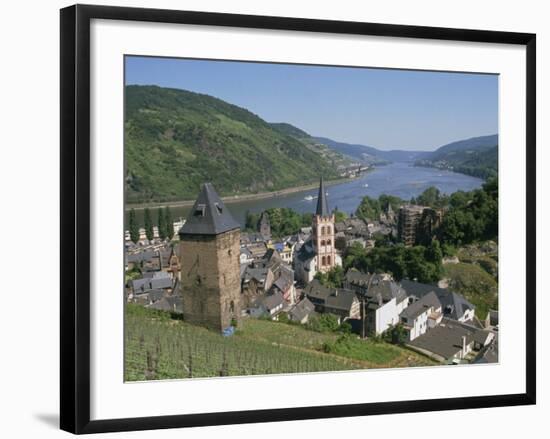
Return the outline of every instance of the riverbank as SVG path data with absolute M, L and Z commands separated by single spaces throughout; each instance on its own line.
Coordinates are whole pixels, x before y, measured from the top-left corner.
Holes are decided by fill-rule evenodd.
M 251 201 L 273 198 L 311 190 L 319 187 L 319 182 L 308 184 L 270 192 L 263 192 L 255 194 L 247 194 L 222 197 L 221 198 L 223 202 L 229 204 L 238 202 Z M 125 210 L 135 209 L 136 210 L 142 210 L 148 208 L 173 207 L 190 207 L 194 204 L 195 200 L 191 200 L 174 201 L 164 202 L 128 204 L 125 206 Z M 350 177 L 336 179 L 325 181 L 325 186 L 331 186 L 342 183 L 352 181 L 375 169 L 370 167 L 367 171 L 363 172 L 358 176 L 350 178 Z
M 455 173 L 440 171 L 434 168 L 413 167 L 408 163 L 396 163 L 373 168 L 371 172 L 365 173 L 356 178 L 339 179 L 331 182 L 327 189 L 329 208 L 335 208 L 348 214 L 354 213 L 365 195 L 377 199 L 381 194 L 393 195 L 406 200 L 417 196 L 430 186 L 435 186 L 443 193 L 449 194 L 461 190 L 467 191 L 478 188 L 483 184 L 483 180 Z M 248 212 L 253 213 L 258 213 L 271 208 L 290 208 L 300 214 L 305 213 L 314 213 L 316 206 L 316 198 L 318 191 L 318 182 L 274 192 L 236 197 L 228 197 L 231 204 L 227 204 L 234 218 L 244 226 Z M 172 218 L 186 218 L 194 201 L 179 203 L 176 207 L 172 207 L 174 202 L 157 203 L 156 206 L 170 205 Z M 143 227 L 144 221 L 144 204 L 136 211 L 136 221 Z M 125 215 L 126 223 L 129 215 Z M 129 209 L 136 206 L 126 206 Z

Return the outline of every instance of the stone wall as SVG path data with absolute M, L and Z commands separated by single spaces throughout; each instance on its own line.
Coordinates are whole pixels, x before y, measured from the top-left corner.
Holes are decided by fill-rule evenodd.
M 205 326 L 217 330 L 229 327 L 233 318 L 238 319 L 240 315 L 240 273 L 239 269 L 240 231 L 237 229 L 217 235 L 188 235 L 181 237 L 180 248 L 181 280 L 181 290 L 183 302 L 184 320 L 194 324 Z

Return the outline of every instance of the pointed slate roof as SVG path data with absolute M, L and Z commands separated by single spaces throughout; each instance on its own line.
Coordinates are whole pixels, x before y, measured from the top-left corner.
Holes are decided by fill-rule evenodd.
M 239 223 L 235 220 L 218 195 L 211 183 L 206 183 L 202 185 L 201 191 L 187 218 L 186 222 L 179 231 L 180 238 L 183 235 L 217 235 L 240 227 Z
M 316 215 L 323 216 L 330 216 L 330 212 L 328 206 L 328 204 L 326 198 L 326 192 L 324 184 L 323 177 L 321 177 L 317 202 Z

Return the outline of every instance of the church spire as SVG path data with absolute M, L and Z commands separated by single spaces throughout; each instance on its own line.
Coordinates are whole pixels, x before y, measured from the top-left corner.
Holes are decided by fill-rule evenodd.
M 321 175 L 318 197 L 317 202 L 316 215 L 321 216 L 330 216 L 330 213 L 326 197 L 326 192 L 324 184 L 323 178 Z

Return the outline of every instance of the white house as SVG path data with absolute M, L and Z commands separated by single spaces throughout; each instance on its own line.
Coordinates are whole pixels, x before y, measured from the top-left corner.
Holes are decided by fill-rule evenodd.
M 427 329 L 432 329 L 440 323 L 443 316 L 442 311 L 442 306 L 436 294 L 432 291 L 409 305 L 400 315 L 400 321 L 408 332 L 410 341 L 426 333 Z
M 364 307 L 366 331 L 370 333 L 380 334 L 387 330 L 399 322 L 399 314 L 408 306 L 408 302 L 406 293 L 388 274 L 372 274 L 364 273 L 351 269 L 346 274 L 344 282 L 344 287 L 355 292 L 360 299 Z

